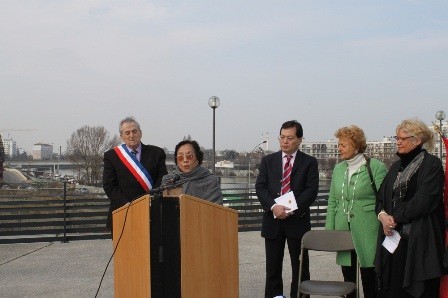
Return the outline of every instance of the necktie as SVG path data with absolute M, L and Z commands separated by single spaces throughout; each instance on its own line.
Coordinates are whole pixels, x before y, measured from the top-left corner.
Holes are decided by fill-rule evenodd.
M 287 155 L 286 158 L 287 159 L 285 164 L 284 167 L 282 181 L 281 195 L 285 194 L 290 191 L 290 176 L 292 168 L 291 163 L 291 161 L 292 155 Z
M 131 153 L 136 159 L 137 157 L 137 155 L 138 151 L 134 149 L 131 151 Z

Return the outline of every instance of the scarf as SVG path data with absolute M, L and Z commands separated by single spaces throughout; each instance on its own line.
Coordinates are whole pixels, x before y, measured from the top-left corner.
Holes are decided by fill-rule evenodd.
M 192 171 L 188 173 L 178 173 L 181 178 L 175 183 L 174 187 L 182 186 L 183 193 L 190 195 L 209 201 L 219 204 L 222 204 L 222 194 L 221 189 L 216 176 L 214 175 L 208 170 L 201 166 L 199 166 Z M 162 179 L 162 184 L 164 184 L 174 176 L 174 172 L 173 174 L 165 175 Z
M 393 188 L 393 201 L 394 206 L 397 201 L 401 202 L 405 196 L 407 190 L 408 182 L 411 178 L 416 172 L 419 168 L 423 160 L 424 156 L 424 151 L 421 151 L 421 147 L 418 147 L 412 151 L 407 155 L 399 155 L 402 160 L 402 165 L 404 168 L 400 173 L 399 171 L 394 183 Z M 411 160 L 409 157 L 415 156 Z

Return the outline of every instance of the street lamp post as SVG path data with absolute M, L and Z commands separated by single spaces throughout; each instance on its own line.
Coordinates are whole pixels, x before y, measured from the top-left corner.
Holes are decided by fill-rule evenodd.
M 443 133 L 442 122 L 445 119 L 446 115 L 444 111 L 440 110 L 436 112 L 435 117 L 438 121 L 439 119 L 439 124 L 440 132 Z M 440 158 L 442 161 L 442 138 L 440 134 L 439 136 L 439 152 Z
M 248 170 L 248 187 L 250 190 L 251 178 L 251 169 L 250 171 L 251 165 L 251 156 L 254 151 L 259 148 L 259 146 L 267 142 L 266 140 L 256 145 L 253 150 L 249 153 L 249 157 Z
M 216 158 L 215 139 L 215 112 L 216 108 L 218 108 L 220 104 L 220 100 L 218 97 L 214 96 L 213 96 L 209 98 L 208 102 L 209 106 L 213 109 L 213 174 L 215 174 L 215 162 Z

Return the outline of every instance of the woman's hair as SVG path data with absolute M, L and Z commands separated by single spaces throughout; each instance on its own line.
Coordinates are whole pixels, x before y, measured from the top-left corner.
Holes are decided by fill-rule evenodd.
M 425 123 L 420 120 L 416 118 L 411 119 L 406 119 L 401 122 L 396 128 L 396 133 L 401 130 L 416 138 L 421 140 L 421 144 L 423 145 L 431 151 L 434 149 L 435 141 L 434 134 Z
M 179 148 L 184 145 L 189 144 L 193 147 L 195 154 L 196 157 L 198 161 L 198 164 L 201 165 L 203 160 L 204 154 L 201 150 L 199 145 L 196 141 L 192 140 L 183 140 L 176 145 L 174 155 L 174 161 L 177 166 L 177 159 L 176 159 Z
M 363 130 L 357 126 L 355 125 L 350 125 L 352 126 L 348 126 L 340 128 L 335 132 L 334 136 L 339 139 L 341 138 L 345 138 L 349 140 L 354 148 L 359 152 L 357 153 L 363 153 L 365 152 L 367 147 L 366 138 Z

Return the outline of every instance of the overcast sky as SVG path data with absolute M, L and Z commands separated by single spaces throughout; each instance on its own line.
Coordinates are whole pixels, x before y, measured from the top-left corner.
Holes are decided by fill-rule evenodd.
M 305 141 L 324 141 L 332 138 L 336 128 L 354 123 L 363 128 L 369 140 L 379 140 L 384 136 L 393 136 L 396 125 L 404 118 L 417 117 L 430 125 L 439 109 L 448 112 L 448 12 L 446 0 L 398 1 L 386 0 L 366 1 L 322 0 L 248 1 L 243 0 L 123 1 L 5 1 L 0 1 L 0 129 L 36 129 L 32 131 L 0 132 L 4 138 L 13 137 L 18 146 L 30 151 L 35 142 L 49 143 L 64 150 L 71 133 L 84 125 L 103 126 L 113 134 L 118 133 L 118 121 L 129 115 L 135 116 L 142 126 L 143 142 L 174 149 L 175 144 L 188 134 L 206 148 L 212 148 L 212 109 L 207 105 L 210 96 L 218 96 L 222 103 L 216 111 L 216 148 L 250 151 L 260 142 L 262 134 L 269 133 L 271 151 L 278 149 L 277 139 L 279 128 L 284 121 L 295 119 L 303 124 Z

